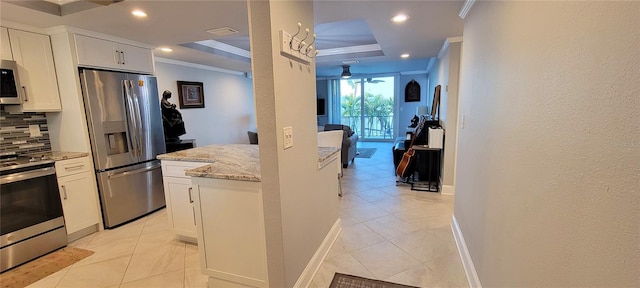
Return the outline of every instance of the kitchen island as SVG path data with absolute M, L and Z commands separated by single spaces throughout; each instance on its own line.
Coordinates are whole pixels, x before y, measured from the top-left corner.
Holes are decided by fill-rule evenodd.
M 199 249 L 202 272 L 209 276 L 209 287 L 268 287 L 266 242 L 259 155 L 259 145 L 230 144 L 228 145 L 213 145 L 184 150 L 158 156 L 162 163 L 165 180 L 165 193 L 170 221 L 179 238 L 187 240 L 195 235 Z M 318 176 L 322 185 L 326 185 L 326 193 L 333 193 L 337 199 L 338 189 L 338 181 L 335 168 L 340 149 L 328 147 L 318 147 Z M 196 233 L 191 233 L 191 226 Z

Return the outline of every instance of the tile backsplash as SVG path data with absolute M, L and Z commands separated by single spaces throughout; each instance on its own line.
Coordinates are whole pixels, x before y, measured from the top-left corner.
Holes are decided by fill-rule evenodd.
M 4 110 L 4 106 L 0 106 L 0 153 L 9 152 L 15 152 L 19 154 L 33 153 L 51 151 L 51 146 L 47 122 L 45 113 L 26 112 L 23 114 L 10 114 Z

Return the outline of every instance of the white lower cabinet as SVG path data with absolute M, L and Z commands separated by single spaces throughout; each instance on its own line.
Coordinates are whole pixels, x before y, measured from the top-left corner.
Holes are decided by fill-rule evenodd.
M 63 208 L 66 230 L 69 235 L 85 229 L 90 229 L 83 235 L 73 235 L 78 238 L 98 230 L 99 218 L 99 211 L 97 205 L 97 189 L 94 175 L 90 168 L 91 167 L 88 157 L 58 161 L 56 163 L 56 172 L 58 176 L 57 180 Z
M 170 207 L 168 211 L 171 225 L 175 235 L 195 243 L 197 238 L 195 220 L 195 215 L 193 209 L 191 194 L 191 180 L 188 178 L 168 177 L 164 177 L 165 193 L 167 206 Z
M 197 236 L 192 193 L 191 177 L 185 175 L 185 170 L 188 170 L 206 165 L 209 163 L 198 162 L 178 161 L 162 160 L 162 169 L 166 204 L 169 223 L 176 237 L 184 241 L 195 243 L 197 242 Z
M 193 196 L 198 226 L 198 242 L 202 272 L 209 276 L 208 287 L 229 287 L 240 288 L 257 287 L 264 288 L 269 286 L 268 281 L 265 227 L 261 182 L 240 181 L 193 177 Z

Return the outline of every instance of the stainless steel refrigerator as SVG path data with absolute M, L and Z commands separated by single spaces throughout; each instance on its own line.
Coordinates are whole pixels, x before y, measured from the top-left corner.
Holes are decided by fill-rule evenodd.
M 152 76 L 85 69 L 81 69 L 80 75 L 85 108 L 88 124 L 96 175 L 99 191 L 105 228 L 110 228 L 144 215 L 165 206 L 165 202 L 160 162 L 156 159 L 156 155 L 165 153 L 165 149 L 161 111 L 159 104 L 156 78 Z

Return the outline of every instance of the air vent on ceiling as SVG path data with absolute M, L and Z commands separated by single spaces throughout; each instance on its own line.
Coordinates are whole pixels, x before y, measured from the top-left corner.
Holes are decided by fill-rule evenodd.
M 356 64 L 360 62 L 361 61 L 357 60 L 353 59 L 355 60 L 343 60 L 342 63 L 345 64 Z
M 220 37 L 235 34 L 239 32 L 239 31 L 230 27 L 221 27 L 223 28 L 210 29 L 212 30 L 207 30 L 207 32 L 212 34 L 217 37 Z

